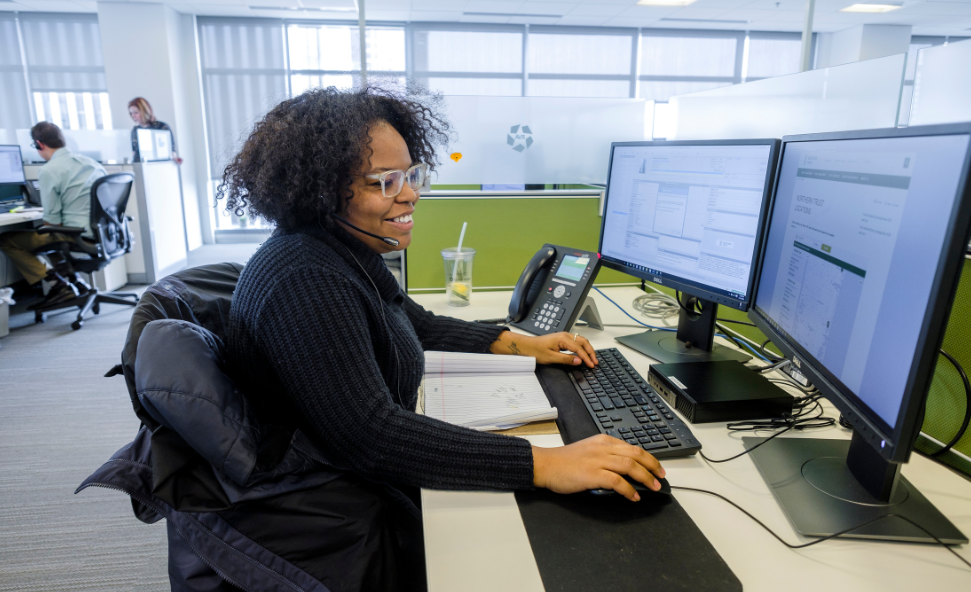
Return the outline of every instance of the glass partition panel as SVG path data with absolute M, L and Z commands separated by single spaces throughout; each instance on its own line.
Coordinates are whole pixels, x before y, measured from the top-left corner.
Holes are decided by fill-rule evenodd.
M 966 121 L 971 120 L 971 79 L 967 76 L 971 68 L 971 40 L 937 47 L 931 47 L 919 50 L 918 54 L 911 114 L 909 120 L 909 126 Z
M 671 98 L 670 103 L 675 114 L 674 135 L 667 139 L 734 139 L 773 137 L 795 134 L 858 129 L 886 128 L 896 126 L 906 55 L 901 54 L 736 85 Z
M 431 182 L 440 185 L 489 184 L 603 184 L 606 180 L 610 142 L 644 140 L 646 101 L 638 99 L 589 99 L 567 98 L 451 96 L 445 98 L 445 109 L 456 133 L 456 139 Z

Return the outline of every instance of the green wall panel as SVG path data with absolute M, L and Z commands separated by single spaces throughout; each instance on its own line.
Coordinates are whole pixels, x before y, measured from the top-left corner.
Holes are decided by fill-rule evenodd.
M 407 252 L 408 290 L 444 289 L 444 266 L 440 252 L 443 248 L 456 246 L 463 222 L 469 222 L 463 246 L 476 249 L 473 277 L 473 288 L 513 286 L 532 255 L 545 243 L 558 244 L 596 252 L 600 233 L 599 199 L 593 198 L 462 198 L 458 199 L 426 199 L 419 202 L 414 216 L 415 224 L 412 243 Z M 611 270 L 601 270 L 597 283 L 629 283 L 637 281 L 630 276 Z

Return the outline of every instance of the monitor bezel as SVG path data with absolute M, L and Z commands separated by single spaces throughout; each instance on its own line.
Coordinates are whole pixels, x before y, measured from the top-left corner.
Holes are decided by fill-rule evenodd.
M 656 283 L 714 303 L 728 306 L 743 311 L 747 310 L 752 300 L 757 262 L 764 238 L 764 233 L 768 201 L 774 188 L 775 172 L 781 143 L 779 139 L 764 138 L 762 139 L 654 141 L 618 142 L 611 143 L 607 182 L 604 192 L 600 234 L 598 245 L 601 265 L 633 276 L 637 278 Z M 617 147 L 662 147 L 685 146 L 754 146 L 769 146 L 769 161 L 763 186 L 763 196 L 745 300 L 730 298 L 716 292 L 702 288 L 683 277 L 666 274 L 662 277 L 605 258 L 602 251 L 611 183 L 612 168 L 615 151 Z
M 842 414 L 847 421 L 889 462 L 906 463 L 920 430 L 924 403 L 932 381 L 938 355 L 945 334 L 947 321 L 956 293 L 971 230 L 971 184 L 967 181 L 971 166 L 971 141 L 969 141 L 955 195 L 956 199 L 947 224 L 945 240 L 935 274 L 915 352 L 917 363 L 912 366 L 905 385 L 904 395 L 895 425 L 891 426 L 802 348 L 788 339 L 756 305 L 766 250 L 760 250 L 751 306 L 747 316 Z M 786 149 L 789 145 L 813 141 L 877 139 L 920 136 L 971 135 L 971 122 L 926 126 L 795 135 L 783 137 L 776 177 L 781 169 Z M 767 240 L 777 196 L 777 182 L 767 211 L 763 238 Z
M 24 162 L 22 148 L 17 144 L 0 144 L 0 149 L 5 148 L 16 148 L 18 156 L 20 157 L 21 170 L 23 178 L 21 181 L 0 181 L 0 184 L 5 185 L 22 185 L 26 183 L 26 172 L 24 169 Z

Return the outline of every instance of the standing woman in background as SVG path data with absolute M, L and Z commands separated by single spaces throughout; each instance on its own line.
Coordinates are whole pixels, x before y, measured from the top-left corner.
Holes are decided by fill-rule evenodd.
M 184 161 L 178 155 L 176 151 L 176 145 L 174 137 L 168 124 L 157 120 L 148 101 L 141 97 L 136 97 L 128 103 L 128 108 L 130 116 L 137 125 L 132 128 L 131 137 L 132 148 L 134 155 L 134 162 L 141 162 L 137 139 L 137 130 L 140 128 L 145 129 L 168 130 L 172 136 L 172 158 L 178 165 Z

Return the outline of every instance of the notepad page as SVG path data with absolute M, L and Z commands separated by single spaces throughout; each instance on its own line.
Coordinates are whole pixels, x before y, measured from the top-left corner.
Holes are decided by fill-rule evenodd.
M 432 351 L 425 351 L 425 374 L 445 373 L 482 374 L 505 373 L 530 373 L 535 371 L 536 363 L 535 358 L 523 356 L 484 354 Z
M 556 418 L 556 409 L 551 406 L 534 372 L 524 372 L 499 375 L 426 374 L 424 382 L 424 411 L 426 415 L 454 424 L 479 429 L 490 429 L 541 420 Z

